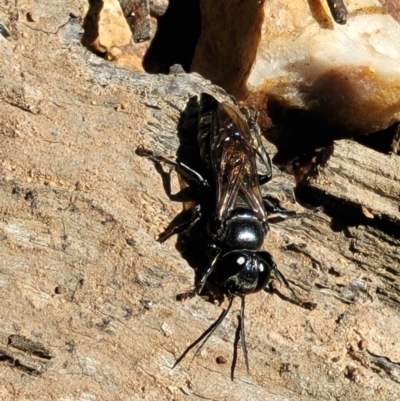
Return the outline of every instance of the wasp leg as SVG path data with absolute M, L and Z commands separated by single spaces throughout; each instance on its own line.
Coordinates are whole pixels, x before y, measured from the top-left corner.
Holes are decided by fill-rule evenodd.
M 198 205 L 191 209 L 184 210 L 175 217 L 168 226 L 165 231 L 159 234 L 157 241 L 161 243 L 165 242 L 168 239 L 172 236 L 176 234 L 181 234 L 188 231 L 199 221 L 201 217 L 200 206 Z
M 278 291 L 273 285 L 271 280 L 264 289 L 265 292 L 277 294 L 280 298 L 291 303 L 306 309 L 311 310 L 315 309 L 317 306 L 317 304 L 312 302 L 305 302 L 300 300 L 294 291 L 290 286 L 289 283 L 284 276 L 279 270 L 273 258 L 268 252 L 263 251 L 259 253 L 262 254 L 262 258 L 266 261 L 273 271 L 276 278 L 281 284 L 289 290 L 291 294 L 291 298 L 290 298 L 283 294 Z
M 270 282 L 264 289 L 264 291 L 269 293 L 271 294 L 275 294 L 284 301 L 303 308 L 308 310 L 312 310 L 316 309 L 318 305 L 316 303 L 309 301 L 304 301 L 300 300 L 291 287 L 287 288 L 290 290 L 291 296 L 291 297 L 287 296 L 279 291 L 273 284 L 273 282 Z
M 263 200 L 264 206 L 267 212 L 271 214 L 279 214 L 281 217 L 286 218 L 297 215 L 295 211 L 290 211 L 286 209 L 281 207 L 279 204 L 279 202 L 272 198 L 268 197 L 268 195 L 264 196 L 263 195 Z
M 274 273 L 275 276 L 282 285 L 287 288 L 290 288 L 289 284 L 285 277 L 283 275 L 279 270 L 277 265 L 272 256 L 269 252 L 265 251 L 258 251 L 257 254 L 259 256 L 263 259 Z
M 290 291 L 291 295 L 291 299 L 280 293 L 274 286 L 272 282 L 269 282 L 267 286 L 264 289 L 264 291 L 277 294 L 279 297 L 297 305 L 298 305 L 302 306 L 297 296 L 293 290 L 290 286 L 286 279 L 281 272 L 280 272 L 275 264 L 273 268 L 275 277 L 276 277 L 279 282 Z
M 171 172 L 165 172 L 162 165 L 159 161 L 153 161 L 156 170 L 160 175 L 162 179 L 164 190 L 166 194 L 171 201 L 180 202 L 185 202 L 192 201 L 196 198 L 191 187 L 184 188 L 177 193 L 172 195 L 171 182 Z
M 195 291 L 199 296 L 203 290 L 204 287 L 207 280 L 213 271 L 215 267 L 217 261 L 222 251 L 222 249 L 221 249 L 214 244 L 209 244 L 210 249 L 215 251 L 215 255 L 211 255 L 212 257 L 212 261 L 210 265 L 206 270 L 205 272 L 199 273 L 199 278 L 196 278 L 195 289 Z
M 277 214 L 277 216 L 274 216 L 267 218 L 268 223 L 270 223 L 275 224 L 285 220 L 296 218 L 310 217 L 314 215 L 323 211 L 323 206 L 319 206 L 309 211 L 301 213 L 298 213 L 294 211 L 290 211 L 283 209 L 281 211 L 269 212 Z M 267 208 L 266 206 L 266 210 L 269 211 Z
M 182 293 L 176 295 L 176 300 L 180 302 L 182 302 L 188 299 L 190 299 L 196 296 L 196 292 L 193 290 L 192 290 Z
M 258 178 L 259 184 L 260 186 L 265 184 L 269 182 L 272 178 L 272 173 L 268 173 L 270 174 L 263 174 L 265 175 L 258 174 Z
M 170 173 L 164 173 L 161 162 L 167 165 L 179 173 L 185 180 L 196 183 L 203 187 L 208 187 L 210 186 L 206 179 L 205 179 L 197 172 L 189 167 L 185 164 L 181 162 L 177 162 L 155 153 L 147 149 L 140 145 L 136 150 L 136 154 L 140 156 L 148 159 L 153 162 L 157 170 L 161 175 Z

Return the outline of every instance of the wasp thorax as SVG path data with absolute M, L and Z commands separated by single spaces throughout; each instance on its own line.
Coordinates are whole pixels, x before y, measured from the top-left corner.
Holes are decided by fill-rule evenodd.
M 266 232 L 266 229 L 264 225 L 254 214 L 250 209 L 237 209 L 225 223 L 225 227 L 222 234 L 224 243 L 227 246 L 231 249 L 242 249 L 257 250 L 262 246 Z

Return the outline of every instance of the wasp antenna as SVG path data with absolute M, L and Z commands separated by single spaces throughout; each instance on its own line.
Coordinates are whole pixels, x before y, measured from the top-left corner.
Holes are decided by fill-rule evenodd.
M 248 355 L 245 337 L 245 327 L 244 323 L 245 315 L 244 313 L 245 309 L 245 296 L 242 296 L 241 301 L 240 323 L 241 341 L 244 357 L 247 371 L 249 374 L 249 366 Z
M 239 314 L 238 316 L 238 325 L 235 334 L 234 346 L 232 363 L 231 366 L 231 380 L 234 381 L 234 374 L 237 360 L 238 352 L 238 344 L 240 339 L 241 323 L 241 318 Z
M 227 315 L 230 310 L 232 306 L 234 297 L 230 295 L 228 307 L 224 310 L 215 322 L 197 339 L 190 345 L 187 348 L 179 358 L 177 359 L 172 368 L 173 369 L 182 361 L 189 351 L 193 348 L 200 342 L 204 339 L 204 340 L 197 350 L 194 356 L 198 356 L 201 351 L 203 347 L 210 337 L 214 332 L 220 325 Z
M 249 374 L 249 366 L 248 355 L 245 337 L 244 315 L 245 305 L 245 296 L 241 296 L 241 308 L 240 315 L 238 315 L 238 325 L 235 334 L 234 346 L 233 357 L 231 368 L 231 380 L 234 381 L 234 374 L 236 366 L 237 359 L 238 353 L 238 348 L 239 340 L 241 340 L 242 347 L 247 371 Z
M 222 313 L 218 319 L 203 335 L 207 335 L 206 336 L 204 340 L 197 350 L 194 356 L 195 357 L 199 355 L 201 351 L 205 344 L 214 332 L 220 325 L 227 315 L 230 310 L 231 309 L 234 297 L 230 295 L 230 298 L 228 306 L 226 310 Z

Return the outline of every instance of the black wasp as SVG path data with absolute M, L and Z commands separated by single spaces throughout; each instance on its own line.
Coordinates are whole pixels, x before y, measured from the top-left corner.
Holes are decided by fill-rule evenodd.
M 158 241 L 162 243 L 173 235 L 188 232 L 194 228 L 202 226 L 206 234 L 208 246 L 207 266 L 196 270 L 195 291 L 181 295 L 181 299 L 196 294 L 213 299 L 225 296 L 229 299 L 228 306 L 219 317 L 177 360 L 175 367 L 194 346 L 203 341 L 196 353 L 198 355 L 203 346 L 227 315 L 231 308 L 235 297 L 241 298 L 241 310 L 234 345 L 234 355 L 231 368 L 231 378 L 233 379 L 237 356 L 238 341 L 241 339 L 247 370 L 249 369 L 244 326 L 245 296 L 265 289 L 269 283 L 272 272 L 285 287 L 289 288 L 289 284 L 277 267 L 270 253 L 260 249 L 268 232 L 268 212 L 290 214 L 273 202 L 261 196 L 260 186 L 272 179 L 272 166 L 270 158 L 261 142 L 260 130 L 256 122 L 257 114 L 227 102 L 220 102 L 210 95 L 203 92 L 200 98 L 198 120 L 198 134 L 197 138 L 203 167 L 200 173 L 181 162 L 168 159 L 142 147 L 137 148 L 136 153 L 151 160 L 162 177 L 165 190 L 171 200 L 182 202 L 192 200 L 192 207 L 182 211 L 159 236 Z M 163 170 L 162 163 L 177 171 L 184 187 L 178 194 L 171 194 L 170 174 Z M 258 173 L 257 162 L 262 166 L 263 174 Z

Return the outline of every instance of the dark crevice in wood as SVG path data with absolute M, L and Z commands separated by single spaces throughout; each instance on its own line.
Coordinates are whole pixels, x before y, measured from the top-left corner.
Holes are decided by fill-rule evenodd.
M 399 152 L 398 146 L 393 142 L 398 141 L 397 135 L 400 127 L 400 123 L 397 122 L 384 130 L 375 132 L 370 134 L 357 137 L 355 139 L 357 142 L 369 148 L 385 154 L 389 154 L 390 152 L 397 153 Z
M 331 227 L 333 231 L 343 231 L 348 227 L 352 227 L 360 225 L 374 227 L 395 238 L 399 238 L 399 233 L 400 227 L 397 221 L 393 221 L 390 216 L 376 216 L 372 219 L 365 216 L 362 212 L 361 206 L 362 205 L 344 201 L 331 195 L 327 196 L 327 194 L 315 188 L 305 187 L 303 186 L 296 189 L 296 196 L 299 203 L 306 202 L 306 204 L 317 207 L 322 205 L 326 214 L 332 218 Z
M 266 138 L 274 144 L 278 148 L 278 152 L 275 156 L 273 160 L 276 165 L 281 167 L 296 160 L 304 162 L 312 158 L 316 150 L 322 148 L 331 146 L 334 140 L 351 136 L 350 133 L 345 133 L 340 128 L 330 124 L 324 119 L 312 112 L 308 111 L 293 109 L 286 109 L 279 105 L 277 100 L 272 99 L 268 99 L 268 113 L 273 122 L 273 127 L 264 132 Z
M 158 18 L 158 22 L 157 31 L 143 60 L 143 65 L 146 71 L 150 73 L 162 73 L 167 74 L 171 66 L 175 64 L 180 64 L 185 71 L 189 71 L 197 42 L 200 34 L 201 26 L 201 20 L 199 0 L 194 0 L 190 1 L 184 0 L 170 0 L 168 7 L 164 15 Z

